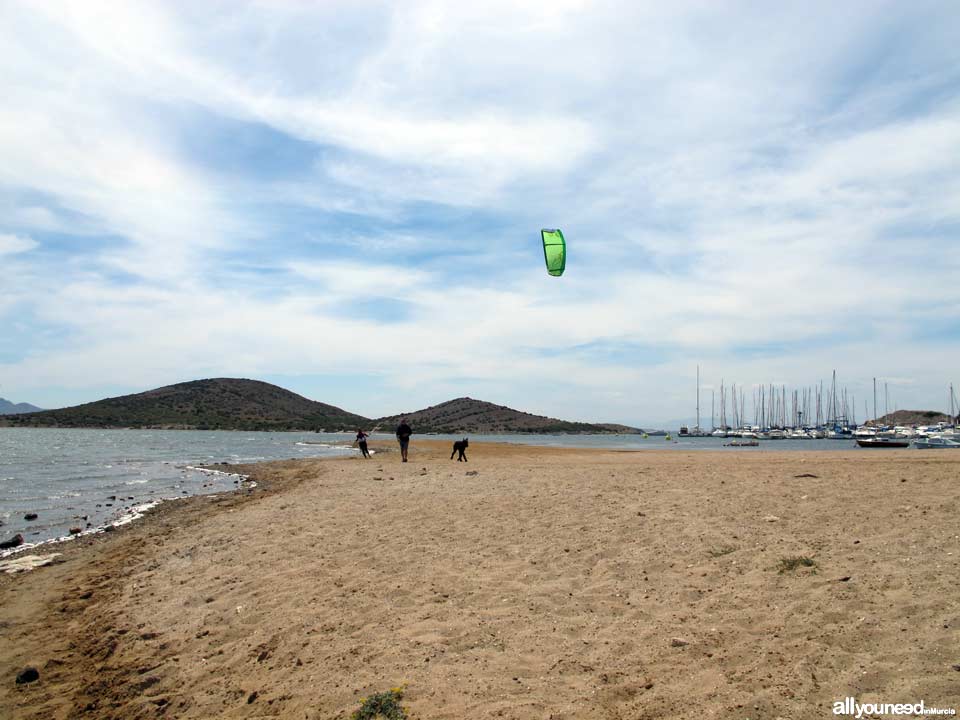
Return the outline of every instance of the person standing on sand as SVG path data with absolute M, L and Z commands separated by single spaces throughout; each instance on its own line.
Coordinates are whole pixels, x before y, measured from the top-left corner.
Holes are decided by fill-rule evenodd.
M 410 436 L 412 435 L 412 429 L 407 423 L 406 419 L 402 417 L 400 425 L 396 428 L 396 435 L 400 445 L 402 460 L 403 463 L 408 461 L 407 455 Z
M 356 440 L 364 458 L 369 458 L 369 455 L 366 438 L 369 436 L 359 428 L 357 432 Z

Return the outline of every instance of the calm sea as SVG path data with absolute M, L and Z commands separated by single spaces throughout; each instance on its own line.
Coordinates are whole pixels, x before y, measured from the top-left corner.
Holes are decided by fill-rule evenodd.
M 68 536 L 71 527 L 89 532 L 134 517 L 142 509 L 161 500 L 236 489 L 237 476 L 200 471 L 194 466 L 224 462 L 243 463 L 282 459 L 350 455 L 359 452 L 342 444 L 352 442 L 353 434 L 127 430 L 0 428 L 0 542 L 20 532 L 28 545 Z M 661 449 L 687 450 L 722 449 L 740 452 L 762 452 L 774 450 L 847 450 L 857 447 L 852 441 L 765 441 L 757 448 L 724 448 L 725 439 L 697 438 L 666 440 L 662 437 L 563 435 L 488 435 L 471 439 L 475 442 L 508 442 L 546 446 L 610 448 L 628 450 Z M 391 435 L 375 435 L 373 440 L 390 440 Z M 435 439 L 460 439 L 453 436 L 435 435 Z M 37 514 L 36 521 L 23 519 L 29 513 Z M 1 557 L 12 551 L 0 551 Z
M 222 462 L 241 463 L 280 459 L 342 455 L 358 452 L 348 447 L 337 447 L 332 444 L 352 441 L 352 435 L 303 433 L 0 428 L 0 542 L 20 533 L 29 544 L 67 536 L 72 527 L 90 531 L 130 518 L 147 505 L 166 499 L 236 489 L 236 475 L 199 471 L 194 466 Z M 25 521 L 27 513 L 36 513 L 37 520 Z M 11 552 L 0 550 L 0 557 Z

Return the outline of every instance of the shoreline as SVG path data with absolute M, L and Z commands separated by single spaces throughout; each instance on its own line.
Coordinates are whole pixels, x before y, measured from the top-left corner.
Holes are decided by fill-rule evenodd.
M 292 460 L 234 466 L 249 480 L 255 471 L 257 479 L 224 492 L 168 498 L 135 520 L 110 531 L 71 537 L 72 542 L 51 543 L 33 550 L 55 550 L 53 562 L 18 573 L 0 573 L 0 675 L 9 680 L 27 666 L 38 668 L 42 680 L 31 686 L 0 682 L 0 715 L 19 718 L 65 718 L 93 712 L 89 717 L 113 717 L 109 712 L 94 712 L 84 698 L 94 700 L 104 690 L 100 676 L 119 638 L 128 634 L 111 627 L 115 613 L 111 605 L 121 599 L 126 569 L 157 547 L 162 547 L 171 534 L 185 527 L 194 527 L 219 513 L 232 512 L 246 503 L 266 498 L 295 486 L 299 481 L 282 480 L 270 475 L 267 464 L 283 465 L 304 461 Z M 95 626 L 94 633 L 77 632 L 78 616 L 81 623 Z
M 184 469 L 204 474 L 220 475 L 237 478 L 236 487 L 211 493 L 199 493 L 188 495 L 174 495 L 146 500 L 138 504 L 126 506 L 115 515 L 115 519 L 109 520 L 99 525 L 87 527 L 79 532 L 54 537 L 34 542 L 24 540 L 23 544 L 0 550 L 0 573 L 4 572 L 5 563 L 29 551 L 43 551 L 51 547 L 61 546 L 65 543 L 113 532 L 120 528 L 143 519 L 149 513 L 164 504 L 179 501 L 183 501 L 194 497 L 213 496 L 233 493 L 256 486 L 255 482 L 249 480 L 248 476 L 238 473 L 223 471 L 212 467 L 184 465 Z
M 47 513 L 56 516 L 57 511 L 69 511 L 72 522 L 58 522 L 64 529 L 64 533 L 34 541 L 24 537 L 31 526 L 16 527 L 4 525 L 5 532 L 0 532 L 0 539 L 7 540 L 13 535 L 19 534 L 23 539 L 21 545 L 0 549 L 0 573 L 5 562 L 28 550 L 38 550 L 114 530 L 142 518 L 145 514 L 161 504 L 201 495 L 212 495 L 236 491 L 242 488 L 248 478 L 243 474 L 221 470 L 214 466 L 223 464 L 214 462 L 211 466 L 191 465 L 174 465 L 177 469 L 212 478 L 211 482 L 200 486 L 199 490 L 192 493 L 181 490 L 180 494 L 154 495 L 154 490 L 149 490 L 147 495 L 122 497 L 122 496 L 95 497 L 91 491 L 87 497 L 71 496 L 72 506 L 46 508 Z M 88 522 L 88 516 L 92 516 L 101 506 L 95 500 L 110 500 L 118 506 L 98 522 Z M 226 486 L 208 492 L 214 481 L 227 481 L 232 479 L 233 487 Z M 66 528 L 71 525 L 80 532 Z M 133 501 L 125 506 L 119 503 Z
M 653 436 L 646 442 L 624 446 L 604 443 L 604 439 L 614 437 L 630 439 L 634 434 L 610 433 L 601 434 L 563 433 L 546 436 L 524 433 L 473 436 L 475 444 L 509 443 L 533 447 L 564 447 L 572 449 L 596 448 L 617 452 L 683 451 L 764 452 L 827 452 L 844 451 L 857 448 L 839 446 L 833 439 L 809 448 L 806 444 L 768 444 L 752 447 L 735 447 L 719 438 L 700 438 L 692 443 L 687 439 L 670 439 L 668 443 L 661 442 L 658 436 Z M 24 537 L 24 544 L 15 547 L 0 549 L 0 563 L 28 550 L 62 543 L 80 536 L 95 534 L 130 521 L 160 502 L 176 499 L 181 499 L 180 495 L 152 496 L 154 491 L 150 491 L 151 496 L 129 497 L 134 503 L 121 512 L 90 523 L 85 516 L 78 514 L 88 511 L 96 512 L 89 498 L 87 506 L 65 509 L 73 511 L 74 523 L 61 522 L 60 534 L 33 541 L 26 535 L 31 526 L 20 526 L 19 531 Z M 187 462 L 163 461 L 164 465 L 213 476 L 220 475 L 237 477 L 236 473 L 219 470 L 219 466 L 237 464 L 236 459 L 229 462 L 210 462 L 194 465 Z M 349 438 L 328 438 L 321 440 L 301 440 L 292 444 L 296 446 L 320 447 L 349 454 L 357 452 Z M 389 450 L 394 449 L 390 433 L 377 433 L 373 439 Z M 12 539 L 18 532 L 17 525 L 0 530 L 0 542 Z M 433 433 L 421 433 L 418 437 L 423 441 L 441 441 L 441 437 Z M 572 438 L 570 445 L 550 444 L 549 438 Z M 581 444 L 577 441 L 582 438 L 595 439 L 597 443 Z M 68 532 L 68 527 L 80 529 L 79 533 Z M 538 439 L 529 441 L 531 437 L 545 439 L 541 444 Z M 273 461 L 266 459 L 254 461 L 260 463 Z M 117 499 L 111 496 L 101 502 Z M 213 492 L 223 492 L 223 488 Z M 85 428 L 68 428 L 82 430 Z
M 193 497 L 162 505 L 119 531 L 81 539 L 51 566 L 0 579 L 0 676 L 0 713 L 13 718 L 110 717 L 347 717 L 363 695 L 407 682 L 412 718 L 497 717 L 615 718 L 688 716 L 692 706 L 704 716 L 824 717 L 832 701 L 848 696 L 949 705 L 960 628 L 951 592 L 960 546 L 950 525 L 958 510 L 955 485 L 960 463 L 947 456 L 898 451 L 878 454 L 806 452 L 752 454 L 612 451 L 477 443 L 467 465 L 449 461 L 449 442 L 414 440 L 408 465 L 386 452 L 367 461 L 355 458 L 303 459 L 241 467 L 259 485 L 251 490 Z M 778 573 L 779 559 L 811 554 L 817 567 Z M 15 687 L 11 678 L 28 663 L 39 669 L 41 681 Z

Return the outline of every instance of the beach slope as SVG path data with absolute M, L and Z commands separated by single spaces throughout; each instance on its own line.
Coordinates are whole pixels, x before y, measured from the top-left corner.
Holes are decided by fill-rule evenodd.
M 54 565 L 0 579 L 0 716 L 7 718 L 349 718 L 365 696 L 404 684 L 411 719 L 825 718 L 842 698 L 956 707 L 960 693 L 960 610 L 955 587 L 960 549 L 957 526 L 960 456 L 918 452 L 611 452 L 472 443 L 467 464 L 450 461 L 448 443 L 415 441 L 407 465 L 387 446 L 371 460 L 352 458 L 271 463 L 251 468 L 260 485 L 253 491 L 169 503 L 132 527 L 50 549 L 63 554 Z M 39 669 L 39 681 L 16 685 L 15 675 L 28 665 Z

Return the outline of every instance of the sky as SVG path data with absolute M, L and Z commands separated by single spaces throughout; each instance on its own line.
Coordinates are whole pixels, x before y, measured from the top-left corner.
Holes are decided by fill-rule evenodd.
M 368 417 L 384 416 L 467 396 L 564 419 L 649 426 L 694 416 L 699 365 L 702 415 L 721 385 L 805 387 L 837 377 L 864 417 L 874 378 L 889 392 L 889 408 L 947 409 L 950 382 L 960 387 L 960 9 L 955 2 L 499 2 L 372 1 L 0 2 L 0 396 L 51 409 L 205 377 L 254 377 Z M 560 279 L 546 275 L 539 230 L 562 227 L 569 246 L 566 272 Z

